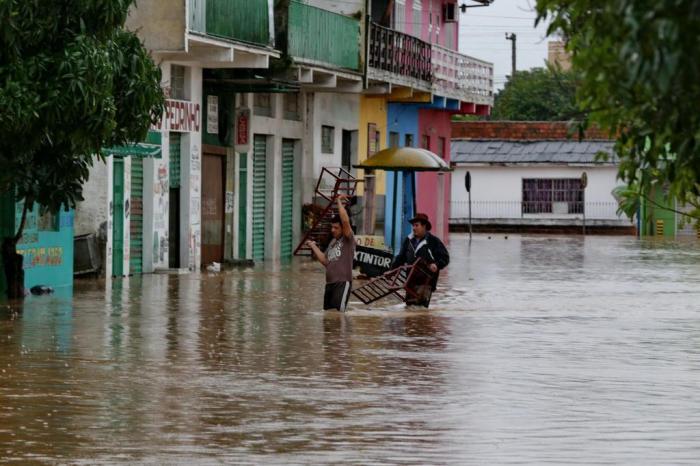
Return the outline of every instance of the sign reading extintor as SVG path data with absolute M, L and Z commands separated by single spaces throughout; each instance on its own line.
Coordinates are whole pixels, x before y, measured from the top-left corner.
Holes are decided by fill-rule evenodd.
M 250 108 L 240 108 L 236 110 L 235 123 L 235 152 L 244 153 L 250 151 L 250 133 L 251 129 L 250 124 Z

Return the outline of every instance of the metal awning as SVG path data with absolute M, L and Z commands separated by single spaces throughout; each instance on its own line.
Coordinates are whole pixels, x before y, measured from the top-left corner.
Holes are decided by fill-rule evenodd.
M 392 148 L 381 150 L 359 164 L 352 166 L 356 168 L 374 170 L 378 169 L 392 171 L 431 171 L 448 172 L 452 170 L 446 162 L 437 155 L 430 151 L 423 149 L 407 147 L 403 148 Z
M 161 146 L 156 144 L 142 143 L 138 143 L 136 144 L 132 144 L 120 146 L 116 146 L 102 149 L 102 154 L 106 156 L 112 155 L 113 156 L 125 156 L 161 158 L 162 156 Z

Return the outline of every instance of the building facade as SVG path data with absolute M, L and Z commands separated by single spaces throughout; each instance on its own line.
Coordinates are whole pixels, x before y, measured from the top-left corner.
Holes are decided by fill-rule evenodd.
M 343 1 L 201 0 L 176 1 L 156 0 L 138 3 L 131 12 L 126 26 L 137 33 L 161 69 L 167 102 L 162 121 L 152 127 L 147 139 L 122 148 L 105 148 L 106 163 L 95 165 L 87 190 L 94 194 L 76 211 L 76 234 L 97 233 L 101 225 L 106 233 L 106 275 L 121 276 L 173 268 L 195 270 L 215 262 L 254 262 L 289 259 L 302 234 L 302 207 L 316 202 L 315 186 L 323 167 L 341 167 L 361 179 L 360 196 L 367 187 L 376 195 L 374 205 L 352 219 L 360 229 L 394 234 L 412 213 L 413 206 L 405 202 L 403 177 L 381 172 L 366 175 L 352 166 L 389 145 L 427 147 L 449 160 L 450 118 L 453 113 L 488 114 L 492 100 L 492 65 L 457 53 L 458 25 L 453 2 L 435 0 L 396 2 L 385 18 L 388 2 Z M 422 174 L 404 184 L 415 188 L 418 209 L 429 213 L 439 235 L 447 236 L 450 176 Z
M 631 221 L 617 212 L 619 206 L 612 192 L 621 183 L 617 180 L 618 164 L 613 152 L 614 142 L 598 132 L 592 131 L 582 140 L 568 140 L 568 125 L 564 122 L 460 122 L 453 125 L 452 157 L 453 175 L 450 223 L 453 228 L 465 228 L 469 218 L 469 199 L 465 178 L 468 172 L 471 182 L 471 218 L 474 227 L 482 230 L 563 231 L 577 231 L 585 226 L 588 232 L 633 233 L 635 228 Z M 602 152 L 608 156 L 607 161 L 598 160 Z

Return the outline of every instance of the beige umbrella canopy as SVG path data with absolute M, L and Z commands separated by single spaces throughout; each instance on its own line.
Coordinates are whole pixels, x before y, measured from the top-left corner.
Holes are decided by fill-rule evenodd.
M 437 171 L 446 172 L 452 170 L 444 160 L 432 152 L 424 149 L 407 147 L 403 148 L 391 148 L 382 150 L 353 167 L 369 170 L 410 171 Z

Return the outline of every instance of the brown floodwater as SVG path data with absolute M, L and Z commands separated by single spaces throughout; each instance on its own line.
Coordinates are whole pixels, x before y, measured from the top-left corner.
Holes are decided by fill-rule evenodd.
M 0 462 L 90 464 L 100 463 L 371 464 L 700 464 L 700 247 L 697 243 L 645 242 L 625 237 L 476 236 L 470 245 L 464 236 L 452 235 L 452 261 L 429 310 L 409 309 L 390 299 L 368 308 L 352 301 L 348 313 L 322 312 L 323 270 L 307 260 L 226 271 L 217 274 L 153 275 L 111 282 L 78 281 L 71 299 L 59 295 L 28 298 L 23 305 L 0 306 Z

